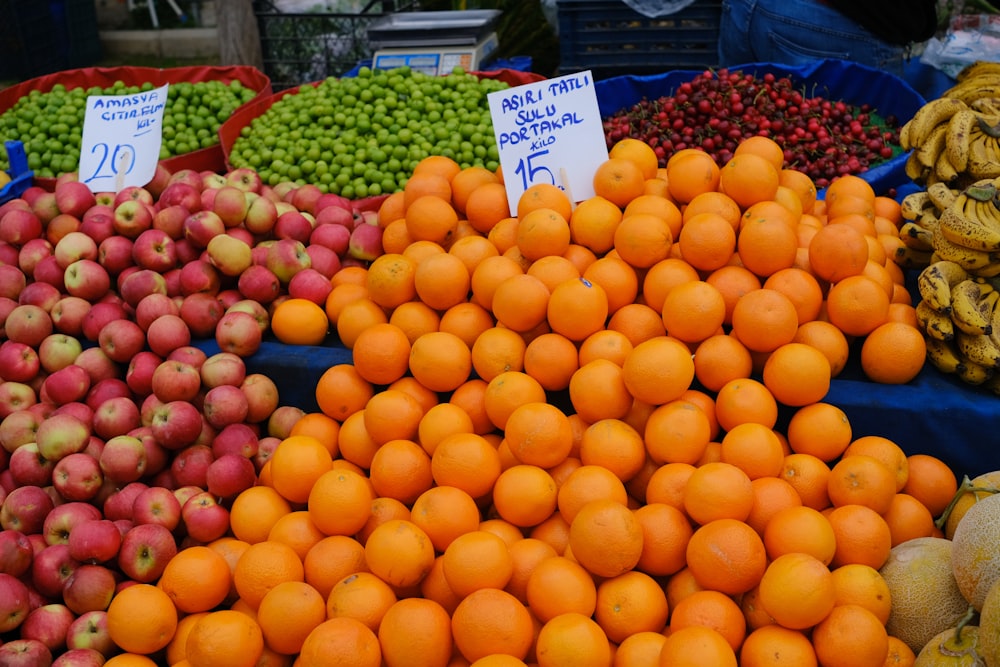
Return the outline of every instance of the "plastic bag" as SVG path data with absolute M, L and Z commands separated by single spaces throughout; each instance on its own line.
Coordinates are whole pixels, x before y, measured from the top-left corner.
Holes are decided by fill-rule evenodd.
M 978 15 L 959 15 L 953 18 L 946 33 L 943 38 L 933 37 L 925 43 L 921 59 L 922 63 L 940 70 L 954 78 L 964 67 L 977 61 L 1000 61 L 1000 15 L 986 14 Z
M 657 18 L 675 13 L 694 3 L 694 0 L 623 0 L 626 5 L 638 13 L 649 18 Z

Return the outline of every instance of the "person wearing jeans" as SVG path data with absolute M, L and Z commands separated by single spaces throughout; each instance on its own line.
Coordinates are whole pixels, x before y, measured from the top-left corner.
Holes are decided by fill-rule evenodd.
M 936 0 L 723 0 L 718 48 L 719 67 L 758 62 L 802 65 L 818 59 L 832 58 L 856 62 L 902 77 L 912 46 L 933 37 L 938 24 Z

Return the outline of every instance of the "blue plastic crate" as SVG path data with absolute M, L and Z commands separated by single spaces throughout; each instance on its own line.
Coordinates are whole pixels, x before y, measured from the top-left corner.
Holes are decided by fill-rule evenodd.
M 27 159 L 22 141 L 6 141 L 5 146 L 10 166 L 8 173 L 12 180 L 0 189 L 0 204 L 21 196 L 33 182 L 33 171 L 28 168 Z
M 716 66 L 721 10 L 721 2 L 717 0 L 700 0 L 673 14 L 651 18 L 638 13 L 619 0 L 557 0 L 560 50 L 560 75 L 591 69 L 596 80 L 626 74 L 652 74 L 677 69 L 700 69 Z

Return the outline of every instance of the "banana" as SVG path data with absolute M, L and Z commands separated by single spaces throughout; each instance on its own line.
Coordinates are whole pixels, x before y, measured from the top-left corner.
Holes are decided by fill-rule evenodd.
M 926 355 L 929 362 L 940 371 L 947 374 L 952 374 L 957 373 L 964 364 L 963 360 L 959 356 L 953 344 L 947 341 L 943 341 L 933 338 L 926 339 L 926 346 L 927 350 Z
M 908 248 L 912 248 L 918 250 L 929 251 L 933 251 L 933 232 L 927 229 L 917 222 L 913 221 L 906 221 L 900 228 L 898 234 L 900 239 Z
M 931 170 L 921 163 L 916 151 L 911 151 L 908 156 L 904 164 L 904 171 L 907 177 L 917 183 L 924 183 Z
M 957 330 L 970 335 L 989 335 L 992 329 L 992 312 L 993 306 L 986 301 L 984 291 L 988 290 L 994 292 L 996 291 L 971 279 L 967 279 L 954 286 L 951 292 L 951 318 Z M 997 299 L 993 299 L 994 306 Z
M 973 125 L 976 121 L 977 116 L 971 109 L 967 108 L 959 111 L 951 117 L 946 128 L 946 138 L 945 147 L 948 163 L 955 167 L 956 172 L 964 171 L 968 163 L 970 133 Z
M 952 261 L 957 263 L 968 271 L 985 268 L 993 263 L 994 257 L 988 252 L 974 249 L 956 244 L 943 236 L 940 224 L 933 232 L 934 255 L 938 258 Z
M 925 168 L 929 170 L 934 167 L 938 157 L 941 153 L 945 151 L 948 139 L 950 122 L 943 122 L 933 127 L 925 139 L 921 144 L 915 146 L 914 153 L 918 162 Z
M 970 133 L 969 156 L 966 172 L 975 179 L 995 178 L 1000 176 L 1000 147 L 995 139 L 975 125 Z
M 939 211 L 935 208 L 931 208 L 924 211 L 924 213 L 915 222 L 925 230 L 929 232 L 933 235 L 934 230 L 938 228 L 940 223 L 939 216 Z
M 935 252 L 903 246 L 896 248 L 893 254 L 893 261 L 902 268 L 907 269 L 921 269 L 930 263 Z
M 1000 98 L 994 97 L 983 97 L 972 101 L 969 105 L 971 109 L 979 113 L 990 115 L 1000 115 Z
M 953 340 L 955 333 L 955 327 L 951 317 L 934 309 L 923 300 L 917 303 L 915 308 L 918 325 L 927 338 L 945 342 Z
M 947 185 L 953 183 L 959 179 L 959 172 L 954 165 L 950 162 L 948 154 L 948 149 L 939 154 L 937 159 L 933 168 L 933 172 L 936 177 L 938 182 L 942 185 Z
M 957 73 L 956 80 L 961 82 L 973 77 L 985 74 L 988 75 L 1000 77 L 1000 63 L 996 62 L 978 60 L 967 65 Z
M 956 375 L 962 380 L 968 384 L 976 386 L 983 384 L 993 377 L 993 371 L 988 368 L 963 357 L 962 362 L 956 370 Z
M 955 345 L 962 356 L 986 368 L 993 369 L 1000 367 L 1000 349 L 989 335 L 970 335 L 958 330 L 955 337 Z
M 917 220 L 926 208 L 933 207 L 933 202 L 930 197 L 929 193 L 925 190 L 920 190 L 904 196 L 900 203 L 902 217 L 906 220 Z
M 942 96 L 926 103 L 917 110 L 910 121 L 910 127 L 908 131 L 908 140 L 912 148 L 916 149 L 922 146 L 930 135 L 931 131 L 937 126 L 950 120 L 953 115 L 963 108 L 967 108 L 967 104 L 963 101 L 954 97 Z
M 951 310 L 951 289 L 960 282 L 969 278 L 967 271 L 956 263 L 942 260 L 929 265 L 918 274 L 917 281 L 917 288 L 923 302 L 939 313 L 949 314 Z
M 911 126 L 911 121 L 907 121 L 900 127 L 899 134 L 899 143 L 903 150 L 907 151 L 913 148 L 913 147 L 909 140 L 909 130 Z
M 941 95 L 967 105 L 978 99 L 985 98 L 1000 97 L 1000 81 L 994 76 L 977 76 L 968 78 L 944 91 Z
M 969 207 L 962 208 L 959 204 L 969 198 L 964 194 L 960 194 L 954 205 L 944 210 L 939 219 L 939 229 L 942 236 L 957 245 L 976 250 L 987 252 L 1000 251 L 1000 225 L 997 229 L 975 217 L 975 205 L 969 212 Z
M 927 193 L 934 206 L 941 212 L 953 204 L 957 196 L 957 192 L 944 183 L 936 183 L 926 188 Z

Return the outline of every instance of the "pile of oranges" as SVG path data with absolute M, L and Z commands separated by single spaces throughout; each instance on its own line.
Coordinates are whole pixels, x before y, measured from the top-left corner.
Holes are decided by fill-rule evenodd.
M 885 631 L 892 600 L 879 570 L 895 544 L 943 533 L 934 523 L 957 491 L 956 476 L 939 458 L 913 453 L 883 436 L 855 434 L 843 410 L 822 400 L 859 339 L 863 370 L 874 382 L 905 383 L 921 370 L 925 353 L 901 270 L 890 259 L 898 242 L 899 206 L 857 177 L 843 176 L 819 202 L 809 177 L 781 167 L 782 152 L 771 140 L 755 137 L 721 168 L 700 150 L 680 151 L 660 170 L 651 148 L 635 140 L 620 141 L 594 175 L 595 196 L 575 205 L 555 186 L 531 186 L 510 211 L 501 174 L 429 157 L 381 208 L 385 253 L 365 268 L 345 268 L 336 275 L 325 309 L 298 312 L 287 331 L 307 330 L 326 317 L 354 359 L 326 370 L 316 386 L 317 411 L 301 417 L 264 467 L 258 484 L 233 500 L 230 536 L 180 551 L 156 586 L 132 586 L 114 599 L 108 620 L 131 627 L 125 650 L 146 656 L 162 650 L 170 665 L 508 666 L 849 665 L 853 667 L 914 664 L 914 650 Z

